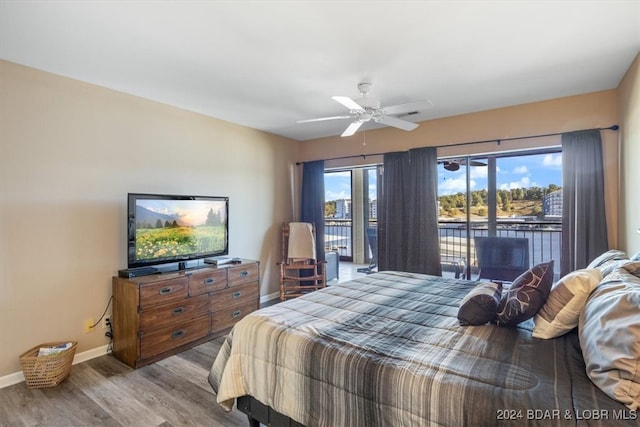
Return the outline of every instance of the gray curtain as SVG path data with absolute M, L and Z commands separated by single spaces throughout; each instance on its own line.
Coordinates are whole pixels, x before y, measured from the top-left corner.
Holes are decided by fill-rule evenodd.
M 318 260 L 325 260 L 324 241 L 324 209 L 325 199 L 324 176 L 324 160 L 319 161 L 305 162 L 303 168 L 301 206 L 301 221 L 315 224 L 316 232 L 316 255 Z
M 407 222 L 407 263 L 406 267 L 407 271 L 441 276 L 442 272 L 440 254 L 437 205 L 437 150 L 433 148 L 421 148 L 409 151 L 410 161 L 408 177 L 408 182 L 406 186 Z
M 561 268 L 561 275 L 565 275 L 573 270 L 584 268 L 596 257 L 608 249 L 604 194 L 604 174 L 601 137 L 599 130 L 587 130 L 562 134 L 563 182 L 563 222 Z
M 408 153 L 385 153 L 383 163 L 382 196 L 379 200 L 378 211 L 379 219 L 378 242 L 378 271 L 390 270 L 401 271 L 406 271 L 406 260 L 404 256 L 407 244 L 406 240 L 405 225 L 407 221 L 406 214 L 406 208 L 404 200 L 405 176 L 408 170 Z
M 392 153 L 384 155 L 383 192 L 383 205 L 380 219 L 379 242 L 379 270 L 396 270 L 437 275 L 442 273 L 440 258 L 439 238 L 437 212 L 437 153 L 435 148 L 420 148 L 401 153 Z

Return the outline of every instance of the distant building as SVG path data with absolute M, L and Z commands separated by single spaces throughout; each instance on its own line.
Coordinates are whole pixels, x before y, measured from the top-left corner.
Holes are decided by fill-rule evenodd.
M 559 190 L 548 194 L 544 196 L 543 201 L 543 212 L 544 216 L 551 217 L 562 217 L 562 205 L 563 203 L 562 190 Z
M 340 199 L 335 201 L 335 208 L 336 212 L 335 214 L 335 218 L 347 219 L 351 219 L 351 199 Z
M 369 203 L 369 218 L 372 219 L 377 219 L 377 200 L 370 200 Z

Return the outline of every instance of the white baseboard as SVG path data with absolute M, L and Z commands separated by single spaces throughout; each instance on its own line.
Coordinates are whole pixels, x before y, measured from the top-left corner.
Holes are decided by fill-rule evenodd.
M 81 363 L 104 355 L 108 354 L 108 345 L 104 345 L 90 350 L 85 351 L 74 356 L 73 364 Z M 6 387 L 25 381 L 22 370 L 2 377 L 0 377 L 0 389 Z M 279 298 L 279 292 L 275 292 L 270 294 L 260 296 L 260 303 L 265 303 Z
M 278 299 L 280 296 L 279 292 L 275 292 L 267 295 L 262 295 L 260 298 L 260 303 L 263 303 L 268 302 L 274 299 Z
M 72 364 L 74 365 L 80 363 L 108 354 L 109 345 L 104 345 L 75 355 Z M 2 377 L 0 377 L 0 389 L 6 387 L 22 382 L 25 380 L 23 372 L 19 371 Z

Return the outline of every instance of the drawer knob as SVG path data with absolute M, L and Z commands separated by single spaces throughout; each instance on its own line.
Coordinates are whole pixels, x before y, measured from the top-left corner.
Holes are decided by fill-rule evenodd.
M 215 283 L 215 278 L 213 278 L 209 277 L 204 280 L 204 283 L 206 286 L 211 285 Z
M 238 317 L 242 314 L 241 310 L 237 310 L 235 311 L 234 311 L 232 315 L 234 319 Z
M 245 270 L 245 271 L 240 272 L 240 275 L 241 277 L 245 277 L 249 275 L 249 272 Z
M 183 313 L 184 311 L 184 307 L 178 307 L 174 309 L 173 308 L 172 313 L 174 315 L 178 315 Z
M 166 295 L 170 293 L 171 293 L 172 289 L 171 287 L 164 287 L 159 290 L 159 294 L 162 295 Z
M 178 339 L 182 338 L 185 334 L 185 331 L 181 329 L 179 330 L 177 330 L 172 333 L 171 336 L 172 339 Z
M 237 291 L 232 294 L 232 298 L 235 299 L 240 298 L 242 293 L 241 291 Z

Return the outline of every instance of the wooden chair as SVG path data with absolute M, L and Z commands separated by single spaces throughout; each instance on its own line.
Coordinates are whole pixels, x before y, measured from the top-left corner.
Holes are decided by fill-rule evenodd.
M 291 298 L 295 298 L 310 292 L 326 287 L 326 261 L 317 261 L 315 253 L 315 225 L 308 223 L 283 223 L 282 228 L 282 261 L 277 263 L 280 268 L 280 299 L 283 301 Z M 307 227 L 312 231 L 306 238 L 312 240 L 303 242 L 302 245 L 307 246 L 312 245 L 313 249 L 312 253 L 302 251 L 309 256 L 299 257 L 300 252 L 297 246 L 298 253 L 290 253 L 289 248 L 290 244 L 298 245 L 300 242 L 290 241 L 292 227 Z M 300 232 L 294 231 L 292 239 L 301 238 Z M 306 236 L 302 236 L 303 240 Z

